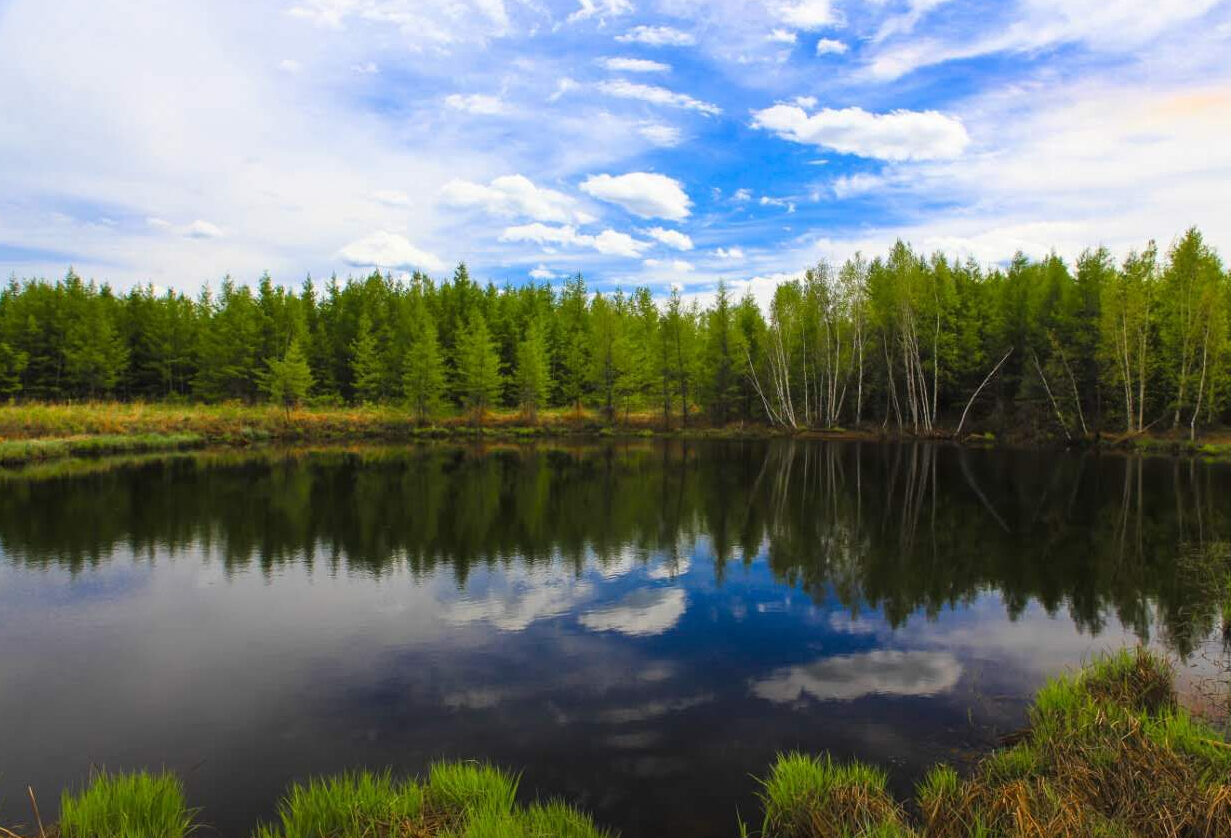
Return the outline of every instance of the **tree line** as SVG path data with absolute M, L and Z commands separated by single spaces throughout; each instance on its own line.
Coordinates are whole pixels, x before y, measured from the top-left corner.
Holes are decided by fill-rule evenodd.
M 1192 228 L 1163 253 L 1152 243 L 1116 264 L 1107 248 L 1088 249 L 1071 265 L 1055 254 L 1037 261 L 1018 254 L 1008 265 L 989 267 L 921 254 L 900 241 L 885 256 L 819 264 L 776 288 L 767 311 L 748 293 L 737 300 L 722 283 L 710 305 L 686 301 L 678 291 L 658 302 L 648 288 L 591 293 L 580 274 L 554 289 L 550 284 L 481 285 L 461 263 L 449 280 L 438 282 L 421 272 L 402 278 L 379 274 L 289 288 L 264 275 L 254 287 L 227 279 L 195 296 L 143 286 L 123 294 L 70 273 L 60 281 L 12 279 L 0 295 L 0 396 L 29 401 L 91 398 L 272 401 L 282 404 L 403 403 L 423 422 L 461 409 L 478 419 L 493 408 L 518 408 L 532 421 L 544 408 L 595 408 L 610 422 L 634 412 L 658 414 L 666 424 L 765 422 L 796 429 L 876 425 L 899 432 L 928 434 L 976 416 L 982 421 L 1078 436 L 1211 426 L 1226 421 L 1231 393 L 1231 278 L 1217 253 Z

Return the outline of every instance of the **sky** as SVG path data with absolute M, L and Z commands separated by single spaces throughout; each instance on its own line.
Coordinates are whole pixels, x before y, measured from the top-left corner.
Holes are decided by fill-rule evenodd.
M 0 0 L 0 271 L 20 277 L 61 277 L 68 268 L 123 290 L 138 283 L 194 291 L 227 275 L 252 283 L 266 270 L 278 281 L 295 285 L 305 277 L 422 270 L 443 279 L 464 259 L 477 279 L 501 284 L 559 280 L 580 270 L 593 288 L 647 286 L 705 298 L 721 280 L 764 298 L 778 282 L 817 262 L 885 252 L 899 237 L 921 250 L 994 265 L 1022 253 L 1071 257 L 1102 243 L 1119 255 L 1198 225 L 1223 255 L 1231 255 L 1231 0 L 528 0 Z

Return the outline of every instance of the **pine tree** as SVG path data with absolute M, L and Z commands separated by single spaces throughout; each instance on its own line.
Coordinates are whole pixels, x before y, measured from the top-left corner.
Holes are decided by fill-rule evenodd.
M 498 351 L 482 315 L 475 311 L 458 337 L 456 355 L 456 390 L 463 407 L 470 411 L 476 422 L 482 421 L 487 409 L 494 405 L 499 397 L 504 380 Z
M 610 299 L 601 294 L 596 294 L 590 310 L 591 340 L 591 366 L 589 379 L 594 389 L 602 399 L 602 411 L 608 422 L 614 421 L 618 408 L 630 390 L 631 378 L 631 357 L 622 310 L 622 298 Z
M 383 386 L 384 372 L 370 320 L 365 312 L 360 319 L 358 334 L 351 345 L 351 369 L 355 401 L 361 403 L 373 403 L 379 401 L 383 394 Z
M 445 371 L 434 323 L 428 318 L 417 318 L 416 333 L 407 351 L 403 372 L 403 393 L 411 409 L 420 423 L 427 423 L 439 409 L 445 388 Z
M 551 386 L 550 364 L 546 340 L 543 330 L 538 320 L 534 319 L 530 321 L 523 339 L 517 346 L 516 359 L 516 380 L 518 403 L 531 422 L 536 422 L 538 411 L 545 406 Z
M 307 396 L 313 385 L 313 377 L 306 357 L 297 339 L 292 339 L 282 358 L 267 361 L 268 371 L 262 375 L 262 386 L 272 402 L 282 406 L 289 417 L 291 409 L 299 405 Z

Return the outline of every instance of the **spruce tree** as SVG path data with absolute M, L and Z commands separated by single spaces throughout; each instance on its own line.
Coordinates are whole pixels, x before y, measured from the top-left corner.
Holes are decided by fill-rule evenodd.
M 288 417 L 292 408 L 298 406 L 308 395 L 313 385 L 313 377 L 306 357 L 297 339 L 293 338 L 282 358 L 267 361 L 268 370 L 262 376 L 262 386 L 272 402 L 283 407 Z
M 360 403 L 373 403 L 379 401 L 383 394 L 383 369 L 370 320 L 366 313 L 361 316 L 358 333 L 351 345 L 351 368 L 354 396 L 355 400 Z
M 456 390 L 463 407 L 469 411 L 476 422 L 482 421 L 485 411 L 495 404 L 501 391 L 503 377 L 499 355 L 485 320 L 481 314 L 474 312 L 457 338 L 456 367 L 457 371 Z
M 21 389 L 21 374 L 26 366 L 26 354 L 14 350 L 8 343 L 0 342 L 0 397 L 11 397 L 17 394 Z
M 426 317 L 417 322 L 416 333 L 407 351 L 403 372 L 403 393 L 410 408 L 420 423 L 427 423 L 439 409 L 445 388 L 445 371 L 434 323 Z
M 532 423 L 537 420 L 538 411 L 545 406 L 551 386 L 550 364 L 546 339 L 542 328 L 538 320 L 534 318 L 527 327 L 525 337 L 517 346 L 516 359 L 516 381 L 518 401 L 522 409 Z

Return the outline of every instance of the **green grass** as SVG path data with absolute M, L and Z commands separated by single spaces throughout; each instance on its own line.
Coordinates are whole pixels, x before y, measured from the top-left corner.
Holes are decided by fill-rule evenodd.
M 179 451 L 202 447 L 206 442 L 200 435 L 192 433 L 164 434 L 147 433 L 135 435 L 103 435 L 83 437 L 55 438 L 42 438 L 26 440 L 11 440 L 0 442 L 0 465 L 9 466 L 33 464 L 74 457 L 87 458 L 111 455 Z
M 426 781 L 396 780 L 388 772 L 380 774 L 361 772 L 294 785 L 280 804 L 277 824 L 259 826 L 253 838 L 609 838 L 609 834 L 597 828 L 588 816 L 562 803 L 534 804 L 523 809 L 516 804 L 518 777 L 493 766 L 474 762 L 439 762 L 430 767 Z
M 75 794 L 66 791 L 61 798 L 59 832 L 65 838 L 182 838 L 193 830 L 193 812 L 187 808 L 180 781 L 170 773 L 152 774 L 145 772 L 118 775 L 99 771 L 82 792 Z
M 874 836 L 903 836 L 913 834 L 904 823 L 901 810 L 886 792 L 887 775 L 879 769 L 857 762 L 842 764 L 834 762 L 828 755 L 815 757 L 796 752 L 779 756 L 768 778 L 763 781 L 761 795 L 764 811 L 761 834 L 765 838 L 868 838 Z

